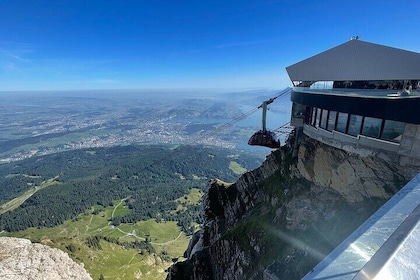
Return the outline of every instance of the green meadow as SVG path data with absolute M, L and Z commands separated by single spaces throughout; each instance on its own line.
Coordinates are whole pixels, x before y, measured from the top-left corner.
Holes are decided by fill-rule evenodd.
M 132 224 L 121 224 L 117 226 L 113 226 L 110 221 L 113 217 L 126 215 L 130 212 L 123 199 L 114 201 L 112 207 L 96 206 L 74 219 L 65 221 L 62 225 L 51 228 L 29 228 L 23 231 L 1 234 L 4 235 L 25 238 L 60 249 L 68 253 L 71 258 L 79 263 L 83 263 L 86 269 L 94 279 L 99 279 L 101 274 L 106 279 L 166 279 L 166 270 L 174 261 L 181 260 L 190 240 L 180 229 L 174 221 L 162 222 L 158 223 L 153 219 Z M 123 245 L 119 245 L 113 242 L 108 242 L 103 238 L 111 238 L 121 242 L 148 241 L 155 251 L 151 253 L 145 253 L 138 249 L 127 248 Z M 197 204 L 200 200 L 203 191 L 193 188 L 188 195 L 178 199 L 177 203 Z M 86 241 L 89 237 L 101 236 L 99 249 L 89 247 Z
M 62 250 L 78 263 L 82 263 L 94 279 L 165 279 L 167 274 L 166 269 L 175 262 L 182 260 L 189 241 L 189 236 L 199 229 L 202 221 L 200 204 L 204 193 L 208 186 L 208 178 L 220 178 L 225 181 L 234 181 L 248 168 L 252 168 L 258 163 L 255 156 L 248 154 L 233 154 L 231 150 L 200 146 L 180 146 L 175 148 L 159 145 L 135 145 L 70 151 L 26 159 L 19 162 L 0 165 L 0 236 L 10 236 L 24 238 Z

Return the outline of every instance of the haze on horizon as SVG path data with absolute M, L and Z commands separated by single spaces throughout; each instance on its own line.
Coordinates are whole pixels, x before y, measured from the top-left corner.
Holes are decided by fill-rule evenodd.
M 98 1 L 53 1 L 5 0 L 0 3 L 0 91 L 66 90 L 119 89 L 208 89 L 239 90 L 261 88 L 281 89 L 291 85 L 285 69 L 289 65 L 345 42 L 352 36 L 359 35 L 362 40 L 417 52 L 420 52 L 420 39 L 416 22 L 420 15 L 420 2 L 414 0 L 386 1 L 259 1 L 255 0 L 206 2 L 200 1 Z

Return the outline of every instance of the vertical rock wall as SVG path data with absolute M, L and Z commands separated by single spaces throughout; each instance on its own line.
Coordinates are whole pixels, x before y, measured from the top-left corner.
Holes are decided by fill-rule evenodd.
M 209 190 L 204 200 L 204 223 L 201 231 L 194 236 L 186 253 L 188 259 L 171 267 L 167 279 L 299 279 L 354 230 L 400 188 L 407 182 L 396 164 L 377 158 L 363 158 L 328 146 L 307 138 L 301 142 L 297 159 L 292 159 L 292 149 L 287 145 L 271 153 L 261 167 L 246 173 L 235 184 L 226 184 L 216 180 L 211 180 Z

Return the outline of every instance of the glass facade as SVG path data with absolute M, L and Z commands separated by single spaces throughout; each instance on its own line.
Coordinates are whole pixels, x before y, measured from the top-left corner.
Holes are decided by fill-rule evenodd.
M 382 130 L 381 139 L 382 139 L 394 142 L 399 142 L 401 141 L 401 137 L 404 131 L 404 126 L 405 124 L 401 122 L 389 120 L 385 120 L 384 125 Z
M 401 141 L 401 137 L 404 131 L 405 123 L 396 121 L 379 119 L 378 118 L 368 117 L 327 110 L 313 107 L 311 112 L 309 124 L 315 127 L 319 127 L 329 131 L 337 131 L 357 137 L 358 135 L 362 135 L 383 140 L 399 143 Z
M 365 117 L 363 123 L 362 133 L 360 134 L 367 136 L 375 138 L 379 138 L 380 136 L 380 131 L 382 123 L 382 119 L 380 119 L 369 117 Z
M 320 127 L 324 129 L 328 128 L 327 127 L 328 114 L 328 110 L 323 109 L 322 111 L 321 120 Z
M 313 126 L 318 127 L 319 127 L 321 115 L 322 110 L 318 108 L 314 108 L 314 110 L 316 113 L 316 115 L 314 121 Z
M 327 129 L 329 131 L 335 130 L 336 123 L 337 119 L 337 112 L 335 111 L 330 111 L 329 114 Z
M 313 126 L 315 126 L 317 114 L 317 110 L 315 109 L 310 110 L 312 111 L 311 115 L 310 124 Z
M 337 121 L 336 128 L 335 130 L 343 133 L 346 133 L 347 124 L 348 118 L 348 114 L 346 113 L 339 112 L 338 115 Z
M 350 115 L 350 116 L 347 129 L 347 133 L 353 136 L 357 136 L 357 135 L 361 134 L 361 129 L 363 117 L 362 116 L 354 115 Z

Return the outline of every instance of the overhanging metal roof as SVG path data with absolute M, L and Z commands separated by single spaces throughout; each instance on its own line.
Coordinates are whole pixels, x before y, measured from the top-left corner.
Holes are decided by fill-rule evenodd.
M 351 40 L 347 42 L 290 66 L 286 67 L 289 76 L 292 81 L 336 81 L 377 80 L 415 80 L 420 79 L 420 53 L 413 52 L 357 40 Z

